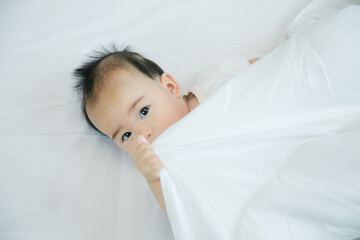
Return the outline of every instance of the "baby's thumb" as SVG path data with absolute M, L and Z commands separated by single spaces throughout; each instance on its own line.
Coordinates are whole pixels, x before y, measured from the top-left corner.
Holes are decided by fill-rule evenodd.
M 144 136 L 143 135 L 139 135 L 137 139 L 138 144 L 141 144 L 148 143 L 148 142 Z

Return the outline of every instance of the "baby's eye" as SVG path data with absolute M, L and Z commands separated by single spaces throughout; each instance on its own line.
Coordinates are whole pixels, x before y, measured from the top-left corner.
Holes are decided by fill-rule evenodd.
M 149 108 L 147 105 L 146 107 L 145 107 L 140 110 L 140 114 L 139 114 L 141 119 L 142 119 L 148 114 Z
M 122 138 L 123 143 L 125 141 L 130 137 L 132 133 L 130 132 L 126 132 L 122 137 Z

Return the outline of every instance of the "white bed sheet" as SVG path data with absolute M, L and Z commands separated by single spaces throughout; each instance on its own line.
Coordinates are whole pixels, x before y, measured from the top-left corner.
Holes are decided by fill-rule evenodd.
M 180 240 L 205 239 L 211 240 L 252 239 L 315 239 L 354 239 L 360 237 L 360 172 L 360 67 L 360 4 L 345 8 L 311 23 L 292 30 L 292 37 L 249 68 L 231 78 L 207 100 L 188 115 L 172 126 L 152 144 L 165 165 L 160 176 L 168 214 L 175 237 Z
M 130 158 L 107 139 L 103 138 L 89 128 L 81 117 L 80 104 L 72 88 L 74 80 L 70 73 L 86 59 L 85 55 L 96 48 L 114 41 L 121 46 L 130 45 L 137 51 L 156 62 L 179 81 L 184 91 L 190 86 L 198 73 L 224 58 L 241 55 L 247 58 L 263 56 L 286 38 L 286 28 L 296 15 L 310 0 L 283 1 L 279 0 L 263 1 L 159 1 L 34 1 L 0 1 L 0 203 L 0 239 L 158 239 L 174 239 L 168 219 L 161 211 L 140 173 L 136 169 Z

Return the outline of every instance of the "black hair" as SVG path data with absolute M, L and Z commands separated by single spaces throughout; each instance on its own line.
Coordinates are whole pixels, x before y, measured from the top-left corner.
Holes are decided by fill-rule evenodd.
M 96 50 L 89 56 L 89 60 L 85 62 L 78 68 L 74 70 L 73 75 L 75 76 L 76 80 L 74 87 L 77 91 L 82 101 L 81 107 L 83 115 L 92 128 L 104 135 L 106 135 L 96 128 L 89 118 L 86 109 L 86 102 L 90 102 L 95 103 L 103 86 L 107 83 L 108 79 L 107 77 L 112 71 L 127 68 L 131 65 L 150 78 L 154 80 L 162 75 L 164 72 L 157 64 L 135 52 L 131 51 L 129 45 L 122 50 L 119 50 L 115 44 L 111 44 L 109 48 L 101 47 L 100 50 Z

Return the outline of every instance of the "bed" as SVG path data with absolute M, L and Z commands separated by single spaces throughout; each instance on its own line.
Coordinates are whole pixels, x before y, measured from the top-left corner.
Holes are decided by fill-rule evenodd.
M 297 29 L 344 7 L 341 1 L 313 1 L 305 0 L 283 1 L 278 0 L 240 1 L 231 0 L 225 1 L 61 1 L 34 1 L 0 2 L 0 52 L 1 56 L 0 105 L 0 239 L 7 239 L 194 239 L 183 234 L 176 220 L 176 215 L 172 214 L 169 219 L 161 210 L 142 176 L 136 169 L 130 157 L 109 140 L 98 134 L 89 127 L 81 116 L 80 102 L 73 88 L 74 82 L 72 71 L 95 49 L 115 43 L 121 47 L 129 45 L 136 51 L 158 63 L 165 71 L 171 73 L 180 84 L 184 92 L 191 87 L 199 74 L 223 59 L 240 55 L 247 59 L 258 57 L 266 60 L 266 56 L 284 42 Z M 263 228 L 253 229 L 255 225 L 250 221 L 245 224 L 240 221 L 243 231 L 233 235 L 241 239 L 249 239 L 250 234 Z M 248 211 L 251 220 L 257 222 L 252 216 L 263 213 L 257 204 L 268 197 L 265 193 L 259 195 L 252 208 L 258 210 L 255 215 Z M 359 225 L 354 224 L 346 234 L 354 239 L 359 236 Z M 168 153 L 160 140 L 156 148 L 164 156 Z M 352 125 L 346 125 L 352 132 L 357 129 L 355 113 Z M 350 150 L 352 160 L 360 156 L 355 148 Z M 342 147 L 336 141 L 347 142 L 343 139 L 329 139 L 335 146 Z M 258 61 L 247 74 L 266 63 Z M 353 204 L 354 213 L 359 213 L 359 205 Z M 355 198 L 359 199 L 359 192 L 355 186 Z M 312 152 L 312 146 L 308 146 L 308 150 L 300 153 Z M 351 4 L 359 4 L 359 1 L 347 1 Z M 329 8 L 318 8 L 326 3 Z M 172 136 L 170 131 L 163 139 Z M 293 239 L 299 239 L 300 235 L 294 235 Z M 287 187 L 279 184 L 278 188 Z

